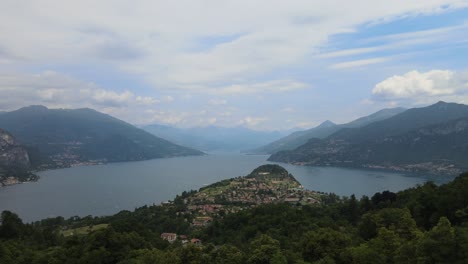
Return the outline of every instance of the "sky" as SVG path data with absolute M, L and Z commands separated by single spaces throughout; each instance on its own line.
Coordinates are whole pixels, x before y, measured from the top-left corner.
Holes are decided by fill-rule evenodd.
M 375 0 L 282 1 L 272 0 L 198 0 L 152 1 L 102 0 L 98 1 L 14 0 L 0 0 L 0 111 L 8 111 L 31 105 L 44 105 L 50 108 L 92 108 L 137 125 L 164 124 L 179 127 L 207 126 L 211 125 L 229 127 L 242 126 L 257 130 L 283 130 L 313 127 L 326 120 L 344 123 L 384 108 L 425 106 L 441 100 L 468 104 L 468 0 L 402 0 L 387 1 Z

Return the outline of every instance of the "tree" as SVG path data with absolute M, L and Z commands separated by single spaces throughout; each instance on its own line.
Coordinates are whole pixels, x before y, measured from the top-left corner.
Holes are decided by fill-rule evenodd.
M 369 241 L 369 245 L 370 249 L 371 249 L 379 254 L 381 259 L 386 263 L 394 263 L 394 258 L 395 254 L 401 245 L 401 240 L 397 234 L 393 231 L 386 228 L 380 228 L 377 237 Z
M 217 249 L 213 251 L 212 250 L 211 256 L 212 262 L 215 264 L 241 264 L 244 262 L 242 253 L 237 247 L 229 245 L 223 245 Z
M 286 258 L 282 254 L 280 248 L 280 243 L 276 240 L 267 235 L 261 235 L 251 242 L 249 247 L 253 249 L 248 259 L 247 263 L 258 264 L 286 264 L 287 262 Z
M 368 243 L 364 243 L 356 247 L 350 249 L 350 254 L 352 259 L 352 263 L 357 264 L 384 264 L 385 262 L 385 258 L 378 252 L 369 247 Z
M 348 214 L 348 219 L 352 224 L 356 224 L 359 218 L 360 214 L 359 209 L 359 205 L 354 194 L 353 194 L 347 202 L 346 210 L 347 216 Z
M 339 232 L 329 228 L 321 228 L 316 231 L 311 231 L 306 233 L 303 238 L 301 242 L 302 248 L 302 253 L 305 261 L 314 261 L 319 260 L 328 256 L 333 259 L 338 259 L 340 254 L 342 250 L 349 246 L 351 242 L 350 238 L 345 233 Z
M 415 222 L 412 218 L 410 213 L 407 209 L 393 208 L 386 208 L 374 212 L 370 212 L 363 215 L 359 228 L 360 235 L 365 239 L 369 239 L 373 238 L 378 235 L 378 230 L 383 227 L 394 230 L 398 235 L 400 237 L 409 240 L 417 237 L 419 232 Z
M 455 234 L 454 230 L 451 225 L 450 221 L 445 217 L 441 217 L 437 225 L 431 230 L 427 232 L 419 243 L 417 248 L 418 262 L 421 263 L 453 263 L 457 254 L 456 249 Z
M 25 228 L 25 226 L 20 218 L 15 214 L 9 211 L 3 211 L 0 218 L 1 219 L 0 234 L 0 238 L 4 238 L 8 239 L 19 238 L 22 234 Z
M 180 259 L 181 263 L 194 264 L 200 264 L 204 263 L 202 256 L 202 251 L 200 247 L 189 243 L 185 246 L 180 248 L 178 248 L 177 253 Z

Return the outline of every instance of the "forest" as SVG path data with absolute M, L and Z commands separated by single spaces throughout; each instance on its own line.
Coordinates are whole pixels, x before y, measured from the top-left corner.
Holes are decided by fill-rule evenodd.
M 114 263 L 125 264 L 168 263 L 239 263 L 434 263 L 468 263 L 468 173 L 463 173 L 448 184 L 438 186 L 431 182 L 395 193 L 387 191 L 375 194 L 371 197 L 342 197 L 332 194 L 323 195 L 321 204 L 300 206 L 281 203 L 265 205 L 216 218 L 208 227 L 194 229 L 181 214 L 184 210 L 183 198 L 191 193 L 185 192 L 174 200 L 173 206 L 144 206 L 131 211 L 123 211 L 112 216 L 98 217 L 74 217 L 67 219 L 61 217 L 46 219 L 32 223 L 24 223 L 14 212 L 4 211 L 1 215 L 0 238 L 0 263 L 8 264 L 12 263 Z M 202 240 L 202 245 L 182 243 L 180 239 L 171 244 L 160 237 L 163 232 L 171 232 Z

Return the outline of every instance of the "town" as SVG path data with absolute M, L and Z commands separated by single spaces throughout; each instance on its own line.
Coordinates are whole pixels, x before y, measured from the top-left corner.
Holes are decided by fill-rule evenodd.
M 198 191 L 193 191 L 189 193 L 184 192 L 181 196 L 177 196 L 175 200 L 162 203 L 162 206 L 171 206 L 182 205 L 183 210 L 179 213 L 191 221 L 191 227 L 195 229 L 205 227 L 211 224 L 214 218 L 221 218 L 227 214 L 233 213 L 264 204 L 281 203 L 287 203 L 293 206 L 298 206 L 320 204 L 321 193 L 304 189 L 302 185 L 290 174 L 283 168 L 277 165 L 265 165 L 258 168 L 247 176 L 224 180 L 202 188 Z M 164 233 L 160 236 L 169 242 L 173 242 L 178 238 L 177 234 L 171 233 Z M 189 242 L 184 235 L 179 236 L 183 243 Z M 202 244 L 198 239 L 193 238 L 196 244 Z

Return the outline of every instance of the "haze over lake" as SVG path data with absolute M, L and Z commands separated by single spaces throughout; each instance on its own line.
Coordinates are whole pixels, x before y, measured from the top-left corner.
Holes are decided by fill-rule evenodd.
M 82 216 L 91 215 L 95 216 L 112 214 L 124 209 L 129 210 L 148 204 L 158 204 L 163 201 L 171 199 L 181 192 L 199 188 L 223 179 L 246 175 L 259 166 L 267 163 L 267 155 L 211 154 L 213 155 L 149 160 L 138 162 L 115 163 L 104 165 L 78 167 L 40 172 L 41 179 L 37 182 L 23 184 L 0 188 L 0 211 L 9 210 L 16 212 L 26 222 L 42 219 L 48 217 L 62 216 L 67 217 L 77 215 Z M 372 195 L 376 192 L 386 190 L 397 191 L 423 183 L 430 178 L 420 176 L 390 172 L 362 170 L 328 167 L 305 167 L 286 164 L 280 164 L 296 177 L 306 189 L 328 192 L 333 192 L 339 195 L 350 195 L 354 193 L 359 197 L 363 195 Z M 446 182 L 452 178 L 436 178 L 436 183 Z

